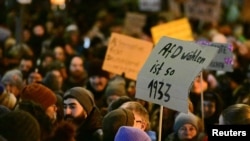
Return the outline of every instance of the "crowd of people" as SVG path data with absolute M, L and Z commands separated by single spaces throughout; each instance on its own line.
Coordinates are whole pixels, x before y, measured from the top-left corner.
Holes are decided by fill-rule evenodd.
M 27 8 L 22 7 L 24 11 L 22 17 L 21 40 L 17 39 L 15 19 L 18 15 L 19 6 L 8 7 L 2 2 L 0 3 L 1 9 L 4 9 L 0 17 L 0 141 L 126 141 L 157 141 L 160 137 L 162 141 L 183 141 L 187 140 L 202 141 L 208 141 L 208 130 L 210 125 L 233 125 L 250 124 L 250 65 L 250 35 L 247 27 L 249 23 L 241 20 L 240 16 L 229 22 L 222 18 L 219 23 L 205 23 L 195 19 L 189 19 L 196 40 L 202 39 L 208 41 L 232 44 L 233 48 L 233 72 L 205 70 L 194 79 L 189 92 L 187 92 L 188 113 L 183 113 L 164 107 L 163 110 L 162 125 L 160 125 L 160 105 L 136 98 L 136 80 L 131 80 L 122 75 L 115 74 L 102 69 L 110 35 L 114 33 L 124 34 L 123 25 L 126 12 L 132 11 L 139 12 L 133 4 L 129 3 L 110 2 L 110 3 L 91 1 L 88 6 L 82 1 L 73 0 L 69 2 L 65 10 L 51 9 L 48 2 L 42 0 L 34 2 Z M 146 12 L 147 18 L 145 26 L 140 34 L 126 35 L 143 40 L 153 42 L 150 31 L 151 27 L 176 19 L 184 17 L 165 16 L 161 14 Z M 176 1 L 181 8 L 186 1 Z M 231 6 L 225 5 L 221 8 L 226 9 Z

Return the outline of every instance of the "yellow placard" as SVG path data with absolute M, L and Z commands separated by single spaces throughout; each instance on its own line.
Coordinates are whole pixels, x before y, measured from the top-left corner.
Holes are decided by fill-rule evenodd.
M 153 43 L 151 42 L 135 38 L 125 35 L 114 33 L 113 32 L 109 41 L 108 48 L 105 56 L 104 63 L 102 67 L 102 69 L 119 75 L 124 74 L 126 78 L 133 79 L 131 80 L 136 80 L 138 72 L 144 64 L 151 51 L 153 47 Z
M 170 22 L 158 25 L 151 28 L 151 31 L 154 43 L 157 44 L 157 43 L 162 36 L 165 36 L 181 40 L 191 41 L 195 40 L 193 38 L 192 30 L 189 22 L 187 18 L 184 18 L 176 20 Z

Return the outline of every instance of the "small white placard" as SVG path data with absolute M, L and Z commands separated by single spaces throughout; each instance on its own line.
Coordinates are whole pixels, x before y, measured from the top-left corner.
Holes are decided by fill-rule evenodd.
M 213 59 L 206 69 L 209 70 L 214 70 L 221 71 L 232 72 L 233 70 L 233 65 L 232 67 L 233 61 L 233 54 L 231 50 L 232 50 L 232 46 L 231 44 L 219 43 L 204 41 L 198 41 L 197 43 L 205 47 L 215 47 L 219 49 L 217 54 Z

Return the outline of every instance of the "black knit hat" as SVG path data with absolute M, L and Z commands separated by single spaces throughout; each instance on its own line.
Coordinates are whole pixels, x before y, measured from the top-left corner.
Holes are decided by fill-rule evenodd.
M 107 140 L 114 140 L 115 136 L 117 132 L 121 126 L 133 126 L 134 124 L 134 116 L 133 112 L 127 109 L 119 108 L 112 111 L 111 111 L 104 116 L 103 123 L 103 137 L 104 141 Z
M 40 128 L 38 123 L 36 119 L 31 115 L 27 112 L 20 110 L 16 110 L 18 111 L 12 111 L 0 117 L 0 135 L 4 138 L 9 141 L 38 141 L 40 138 Z
M 190 112 L 186 113 L 179 113 L 176 117 L 175 119 L 173 128 L 174 132 L 176 132 L 177 133 L 180 128 L 181 127 L 185 124 L 191 124 L 195 127 L 198 132 L 199 128 L 198 121 L 199 120 L 197 116 Z
M 64 97 L 63 98 L 64 100 L 68 98 L 75 98 L 81 105 L 87 113 L 87 115 L 89 115 L 93 109 L 95 105 L 94 99 L 93 98 L 93 94 L 88 90 L 82 87 L 74 87 L 68 90 L 64 93 Z
M 108 107 L 108 112 L 109 112 L 118 108 L 124 103 L 129 101 L 133 101 L 132 100 L 130 97 L 126 96 L 122 96 L 112 102 Z

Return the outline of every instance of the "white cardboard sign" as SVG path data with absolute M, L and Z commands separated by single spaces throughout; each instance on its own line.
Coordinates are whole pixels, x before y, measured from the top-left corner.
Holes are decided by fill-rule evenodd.
M 217 52 L 219 48 L 204 48 L 197 44 L 193 42 L 180 40 L 163 36 L 153 50 L 146 61 L 144 65 L 140 71 L 137 77 L 136 92 L 136 98 L 142 99 L 150 102 L 155 103 L 174 110 L 187 113 L 188 109 L 188 97 L 189 89 L 194 79 L 204 67 L 207 67 Z

